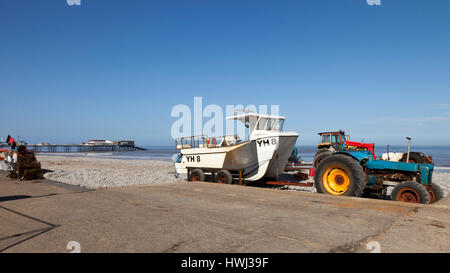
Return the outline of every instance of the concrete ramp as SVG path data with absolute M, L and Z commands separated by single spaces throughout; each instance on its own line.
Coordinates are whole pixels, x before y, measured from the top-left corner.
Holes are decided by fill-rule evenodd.
M 450 252 L 450 211 L 448 198 L 432 205 L 409 204 L 390 201 L 345 197 L 336 197 L 314 193 L 287 191 L 262 188 L 197 182 L 183 182 L 160 185 L 150 185 L 89 191 L 74 187 L 66 187 L 46 181 L 19 182 L 0 176 L 0 236 L 5 239 L 0 242 L 0 248 L 5 252 L 69 252 L 66 248 L 69 242 L 76 241 L 81 247 L 81 252 L 369 252 Z M 28 196 L 23 198 L 13 196 Z

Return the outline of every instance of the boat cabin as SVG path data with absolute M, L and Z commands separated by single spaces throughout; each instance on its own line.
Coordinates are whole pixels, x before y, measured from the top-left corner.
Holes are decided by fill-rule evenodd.
M 261 134 L 265 134 L 273 132 L 281 132 L 283 128 L 285 117 L 259 114 L 253 113 L 245 113 L 247 114 L 236 115 L 225 118 L 228 120 L 240 120 L 249 130 L 248 140 L 251 141 L 254 136 L 260 136 Z M 176 149 L 207 148 L 227 147 L 239 144 L 243 142 L 238 135 L 214 137 L 208 137 L 204 135 L 196 136 L 177 138 L 175 141 Z

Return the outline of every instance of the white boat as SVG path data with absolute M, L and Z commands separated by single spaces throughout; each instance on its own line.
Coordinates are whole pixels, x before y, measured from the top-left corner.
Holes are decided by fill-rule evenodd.
M 176 148 L 181 150 L 175 161 L 176 174 L 188 174 L 188 179 L 190 179 L 188 170 L 197 169 L 214 178 L 214 173 L 220 170 L 226 170 L 235 177 L 239 177 L 246 181 L 255 181 L 265 178 L 277 178 L 283 171 L 294 148 L 298 135 L 296 132 L 282 132 L 285 117 L 250 113 L 236 115 L 226 118 L 233 120 L 238 120 L 244 123 L 249 130 L 248 141 L 241 141 L 238 136 L 230 136 L 209 138 L 205 136 L 196 136 L 176 139 Z

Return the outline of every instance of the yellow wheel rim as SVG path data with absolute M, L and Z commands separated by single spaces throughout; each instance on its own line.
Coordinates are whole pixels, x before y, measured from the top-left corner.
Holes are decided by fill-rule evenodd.
M 323 176 L 323 182 L 322 182 L 324 187 L 327 192 L 333 195 L 340 195 L 344 194 L 347 190 L 350 184 L 350 179 L 348 175 L 344 170 L 337 168 L 329 167 L 325 172 Z

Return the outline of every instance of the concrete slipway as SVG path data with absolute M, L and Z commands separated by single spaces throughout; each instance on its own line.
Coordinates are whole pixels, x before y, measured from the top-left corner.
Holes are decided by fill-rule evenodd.
M 450 252 L 450 199 L 445 199 L 433 205 L 408 204 L 390 201 L 345 197 L 335 197 L 313 193 L 275 190 L 262 188 L 208 183 L 180 183 L 114 188 L 91 191 L 46 180 L 36 181 L 16 181 L 5 177 L 6 172 L 0 172 L 0 251 L 5 252 L 69 252 L 66 247 L 70 241 L 78 242 L 82 252 L 369 252 L 366 244 L 379 246 L 381 252 Z

